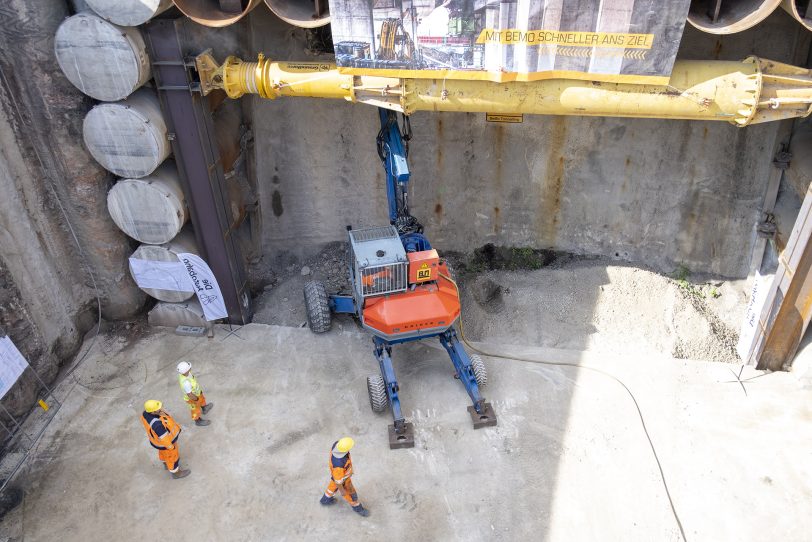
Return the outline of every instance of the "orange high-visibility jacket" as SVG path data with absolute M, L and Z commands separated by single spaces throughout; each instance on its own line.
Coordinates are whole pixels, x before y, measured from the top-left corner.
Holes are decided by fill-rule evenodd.
M 181 429 L 179 425 L 174 421 L 172 417 L 167 414 L 160 415 L 156 417 L 150 422 L 148 422 L 144 412 L 141 417 L 141 422 L 145 429 L 151 445 L 158 449 L 169 449 L 179 434 Z M 153 426 L 161 424 L 165 431 L 159 437 Z
M 331 449 L 330 456 L 329 466 L 332 479 L 338 484 L 341 484 L 351 477 L 353 473 L 352 461 L 349 452 L 342 458 L 338 458 L 333 455 Z

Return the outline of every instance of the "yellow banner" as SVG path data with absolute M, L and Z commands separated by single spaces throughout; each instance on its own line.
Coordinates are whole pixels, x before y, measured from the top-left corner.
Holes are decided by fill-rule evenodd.
M 654 41 L 654 34 L 641 34 L 590 32 L 579 32 L 536 30 L 521 30 L 513 29 L 503 30 L 485 29 L 479 34 L 476 44 L 497 43 L 511 45 L 522 44 L 530 46 L 539 45 L 562 45 L 574 47 L 593 47 L 651 49 Z

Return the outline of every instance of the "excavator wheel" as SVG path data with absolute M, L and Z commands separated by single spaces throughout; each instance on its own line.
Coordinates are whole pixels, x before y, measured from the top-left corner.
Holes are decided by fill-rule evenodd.
M 487 371 L 485 367 L 484 362 L 478 354 L 474 354 L 470 356 L 472 368 L 477 384 L 480 388 L 484 387 L 487 383 Z
M 371 409 L 375 412 L 383 412 L 388 406 L 388 396 L 386 390 L 384 379 L 379 375 L 372 375 L 367 377 L 367 385 Z
M 318 281 L 310 281 L 305 284 L 303 291 L 306 308 L 308 325 L 313 333 L 323 333 L 329 331 L 331 324 L 331 314 L 328 297 L 323 283 Z

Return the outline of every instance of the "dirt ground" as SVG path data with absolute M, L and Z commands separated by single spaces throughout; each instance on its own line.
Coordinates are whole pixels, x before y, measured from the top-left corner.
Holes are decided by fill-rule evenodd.
M 616 354 L 663 355 L 680 359 L 695 359 L 736 363 L 740 361 L 735 351 L 739 328 L 746 304 L 746 280 L 727 281 L 710 277 L 698 277 L 681 268 L 668 276 L 634 265 L 607 259 L 519 249 L 496 249 L 498 254 L 448 255 L 461 289 L 464 329 L 469 339 L 510 344 L 593 351 Z M 291 263 L 277 273 L 277 280 L 257 297 L 255 322 L 296 327 L 307 325 L 301 289 L 308 280 L 324 280 L 329 293 L 347 289 L 344 245 L 336 242 L 303 264 Z M 352 318 L 342 317 L 335 321 L 340 328 L 355 326 Z

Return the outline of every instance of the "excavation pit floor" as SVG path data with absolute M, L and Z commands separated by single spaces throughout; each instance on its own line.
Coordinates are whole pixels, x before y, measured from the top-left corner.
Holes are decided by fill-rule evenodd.
M 337 535 L 348 540 L 679 540 L 679 532 L 635 406 L 620 384 L 603 374 L 579 368 L 485 358 L 490 378 L 485 394 L 498 414 L 498 426 L 474 431 L 467 411 L 468 398 L 441 346 L 428 341 L 394 348 L 405 415 L 415 426 L 416 447 L 389 451 L 386 438 L 390 414 L 374 414 L 369 408 L 364 377 L 377 371 L 369 336 L 345 326 L 316 337 L 308 329 L 252 324 L 231 335 L 220 325 L 213 339 L 185 337 L 155 330 L 135 339 L 109 333 L 95 341 L 87 359 L 56 391 L 63 404 L 13 484 L 24 491 L 23 502 L 0 521 L 0 540 L 323 540 Z M 476 343 L 483 349 L 548 361 L 583 364 L 615 375 L 632 390 L 642 411 L 688 540 L 807 540 L 812 529 L 812 402 L 812 378 L 791 373 L 766 374 L 746 368 L 737 382 L 739 367 L 729 364 Z M 160 399 L 184 427 L 179 441 L 182 464 L 193 471 L 187 479 L 172 481 L 149 446 L 138 418 L 147 398 Z M 328 480 L 328 452 L 333 442 L 345 434 L 353 437 L 354 483 L 371 516 L 361 519 L 343 501 L 327 508 L 318 502 Z M 193 426 L 177 385 L 175 366 L 180 359 L 190 360 L 213 408 L 210 427 Z

